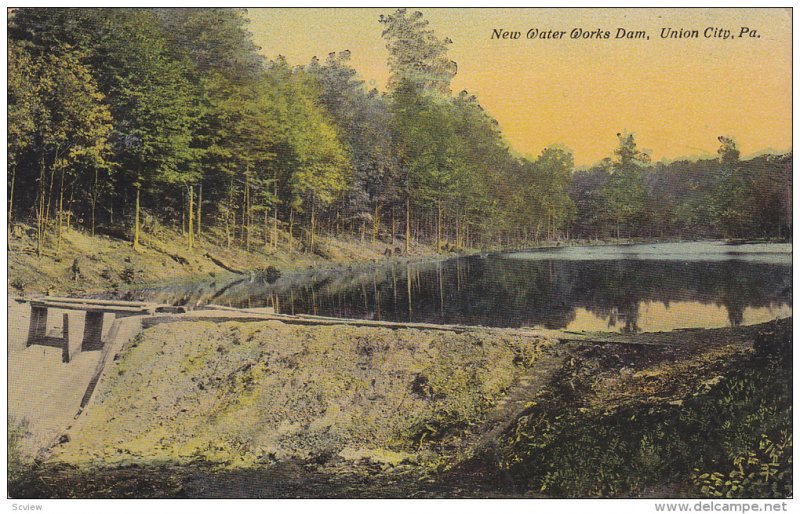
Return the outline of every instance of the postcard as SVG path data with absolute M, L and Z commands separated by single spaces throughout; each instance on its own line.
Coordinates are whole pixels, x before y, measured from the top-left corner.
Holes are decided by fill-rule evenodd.
M 34 510 L 44 499 L 93 498 L 526 498 L 538 509 L 542 499 L 679 499 L 688 510 L 713 510 L 712 500 L 767 500 L 780 508 L 793 496 L 792 283 L 792 12 L 791 8 L 152 8 L 24 7 L 7 10 L 8 497 L 16 510 Z

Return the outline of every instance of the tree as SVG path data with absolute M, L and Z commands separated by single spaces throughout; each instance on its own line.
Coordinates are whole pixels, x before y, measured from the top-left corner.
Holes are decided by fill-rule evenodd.
M 413 207 L 435 213 L 435 238 L 437 250 L 442 248 L 442 225 L 444 210 L 447 204 L 456 193 L 457 143 L 451 114 L 446 100 L 424 91 L 420 91 L 413 82 L 403 82 L 393 93 L 393 109 L 394 129 L 397 139 L 395 143 L 401 164 L 406 172 L 405 182 L 407 206 L 407 219 L 406 246 L 410 241 L 410 213 Z
M 423 19 L 423 13 L 416 11 L 410 13 L 405 9 L 399 9 L 392 14 L 380 16 L 379 20 L 384 26 L 382 36 L 386 41 L 386 47 L 390 54 L 388 64 L 391 71 L 389 88 L 394 89 L 406 80 L 424 91 L 432 91 L 446 96 L 450 91 L 450 82 L 457 72 L 457 65 L 447 57 L 447 48 L 453 42 L 448 38 L 440 40 L 428 26 L 429 22 Z
M 246 9 L 210 8 L 189 8 L 185 9 L 156 9 L 155 13 L 163 28 L 171 51 L 178 60 L 184 59 L 192 64 L 188 69 L 191 82 L 197 86 L 197 122 L 194 132 L 194 146 L 199 149 L 199 169 L 194 184 L 189 185 L 189 199 L 191 204 L 195 184 L 198 190 L 196 217 L 189 208 L 189 222 L 196 218 L 196 232 L 199 237 L 202 233 L 202 211 L 204 204 L 224 213 L 228 243 L 230 243 L 235 214 L 232 204 L 236 195 L 232 194 L 237 184 L 248 190 L 244 203 L 250 202 L 249 186 L 253 186 L 260 196 L 259 205 L 253 206 L 253 210 L 269 209 L 263 206 L 272 195 L 262 190 L 267 187 L 260 162 L 268 158 L 268 149 L 275 136 L 274 120 L 270 119 L 260 102 L 264 99 L 258 85 L 263 75 L 265 59 L 259 53 L 247 27 Z M 251 226 L 249 216 L 243 220 L 243 232 L 246 247 L 250 244 Z M 202 196 L 204 182 L 207 186 L 205 202 Z
M 42 254 L 45 234 L 54 204 L 58 223 L 58 244 L 60 249 L 66 175 L 111 168 L 109 140 L 111 132 L 111 115 L 103 94 L 99 92 L 89 69 L 81 63 L 81 54 L 68 47 L 62 47 L 60 51 L 41 58 L 35 66 L 33 78 L 37 84 L 37 94 L 39 101 L 33 111 L 32 149 L 38 156 L 39 171 L 36 214 L 37 224 L 37 253 Z M 56 187 L 56 174 L 59 179 Z
M 644 184 L 642 167 L 650 160 L 649 155 L 638 150 L 632 133 L 618 133 L 619 145 L 615 152 L 616 159 L 612 165 L 612 172 L 603 190 L 608 215 L 615 224 L 617 240 L 620 236 L 620 225 L 634 220 L 643 216 L 647 202 L 647 194 Z
M 367 92 L 354 69 L 349 65 L 350 51 L 329 54 L 324 63 L 314 58 L 307 70 L 320 86 L 319 98 L 339 129 L 340 138 L 346 146 L 352 161 L 352 179 L 349 187 L 341 202 L 340 208 L 350 221 L 372 219 L 372 241 L 376 241 L 379 235 L 382 209 L 389 207 L 394 214 L 394 205 L 398 198 L 397 180 L 398 176 L 397 160 L 390 150 L 392 137 L 390 114 L 385 97 L 374 90 Z M 394 238 L 395 223 L 393 215 L 391 233 Z
M 568 189 L 570 197 L 576 207 L 576 215 L 573 227 L 575 232 L 586 237 L 598 237 L 607 234 L 607 225 L 608 217 L 606 211 L 606 200 L 604 194 L 605 186 L 611 174 L 612 162 L 610 158 L 605 158 L 598 164 L 587 170 L 581 170 L 573 173 Z
M 35 123 L 35 114 L 37 110 L 41 109 L 37 82 L 35 78 L 37 71 L 33 61 L 20 42 L 10 41 L 8 47 L 8 66 L 7 85 L 8 89 L 7 160 L 9 169 L 8 202 L 8 216 L 7 220 L 9 231 L 12 224 L 17 165 L 24 152 L 30 149 L 36 128 Z
M 165 35 L 169 39 L 171 48 L 178 53 L 178 58 L 185 56 L 193 63 L 198 78 L 216 73 L 222 74 L 227 80 L 239 83 L 245 83 L 257 81 L 263 71 L 265 60 L 258 52 L 260 48 L 253 42 L 252 35 L 247 29 L 247 9 L 227 8 L 164 8 L 154 10 L 156 16 L 163 26 Z
M 713 193 L 711 199 L 711 210 L 713 218 L 718 229 L 724 237 L 740 236 L 752 231 L 755 214 L 755 204 L 752 197 L 752 189 L 751 178 L 744 168 L 740 165 L 739 158 L 740 153 L 733 138 L 722 136 L 718 138 L 721 144 L 718 150 L 719 160 L 719 168 Z
M 535 162 L 534 167 L 536 172 L 531 184 L 534 189 L 533 197 L 540 205 L 545 217 L 545 233 L 548 240 L 555 239 L 559 230 L 568 226 L 572 221 L 575 214 L 575 206 L 567 191 L 574 165 L 572 153 L 560 146 L 551 146 L 544 149 Z
M 406 251 L 410 250 L 412 196 L 418 196 L 424 208 L 429 208 L 431 203 L 435 204 L 437 213 L 436 234 L 437 248 L 441 247 L 441 232 L 443 202 L 452 192 L 452 169 L 447 165 L 452 148 L 449 139 L 452 135 L 441 101 L 448 99 L 450 91 L 450 82 L 457 72 L 456 63 L 447 57 L 447 48 L 452 42 L 448 39 L 440 40 L 428 26 L 428 22 L 418 10 L 410 13 L 405 9 L 399 9 L 392 14 L 380 16 L 379 20 L 384 26 L 382 34 L 389 52 L 388 64 L 391 72 L 389 83 L 395 134 L 395 151 L 398 155 L 400 168 L 405 171 Z
M 509 188 L 509 175 L 516 169 L 517 161 L 510 155 L 508 147 L 503 138 L 497 121 L 488 114 L 480 104 L 476 96 L 462 90 L 452 101 L 452 114 L 456 148 L 454 155 L 457 160 L 455 179 L 455 189 L 459 193 L 453 196 L 450 209 L 455 215 L 456 247 L 462 247 L 464 240 L 473 228 L 485 232 L 504 226 L 500 206 L 508 204 L 514 190 Z
M 348 154 L 340 139 L 334 121 L 321 105 L 319 86 L 312 75 L 302 69 L 290 67 L 284 58 L 280 56 L 268 64 L 264 77 L 263 90 L 269 93 L 270 116 L 280 129 L 272 146 L 274 157 L 270 164 L 277 200 L 288 210 L 290 251 L 293 244 L 293 232 L 296 214 L 307 213 L 309 232 L 306 249 L 313 252 L 315 246 L 317 216 L 320 209 L 325 208 L 337 199 L 349 186 L 351 166 Z
M 735 140 L 728 136 L 719 136 L 718 139 L 721 144 L 717 151 L 719 158 L 721 164 L 726 167 L 733 167 L 738 164 L 740 156 L 740 152 L 737 147 Z

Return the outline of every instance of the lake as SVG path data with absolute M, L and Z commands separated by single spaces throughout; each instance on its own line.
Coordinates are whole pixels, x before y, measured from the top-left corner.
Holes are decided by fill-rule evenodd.
M 131 293 L 138 298 L 180 305 L 214 304 L 248 308 L 270 306 L 280 313 L 307 314 L 347 318 L 511 327 L 536 327 L 582 331 L 645 332 L 689 328 L 712 328 L 753 324 L 791 316 L 792 288 L 791 244 L 728 244 L 717 242 L 549 248 L 518 252 L 461 257 L 438 262 L 407 263 L 398 261 L 333 270 L 314 270 L 285 273 L 271 283 L 264 277 L 250 277 L 223 283 L 219 280 L 177 285 Z

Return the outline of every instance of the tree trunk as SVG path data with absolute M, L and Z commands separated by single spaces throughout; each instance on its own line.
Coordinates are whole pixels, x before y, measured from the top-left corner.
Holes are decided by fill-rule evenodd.
M 188 248 L 189 250 L 193 249 L 194 243 L 194 199 L 193 186 L 190 185 L 188 189 Z
M 245 174 L 245 183 L 242 196 L 242 215 L 241 224 L 240 243 L 243 244 L 249 251 L 249 230 L 248 223 L 249 221 L 248 210 L 249 164 Z
M 309 252 L 313 254 L 314 252 L 316 220 L 315 197 L 316 196 L 312 195 L 312 200 L 310 222 L 311 227 L 310 234 L 310 239 Z
M 264 237 L 264 251 L 267 252 L 270 246 L 269 235 L 269 207 L 265 205 L 264 208 L 264 223 L 263 227 Z
M 277 204 L 274 209 L 273 224 L 273 237 L 272 242 L 273 248 L 277 250 L 278 246 L 278 208 Z M 274 192 L 275 200 L 277 203 L 278 188 L 278 183 L 276 178 L 274 185 Z
M 437 217 L 436 238 L 436 242 L 437 252 L 442 252 L 442 206 L 441 201 L 437 201 Z
M 406 267 L 407 277 L 407 295 L 408 311 L 409 321 L 412 321 L 412 275 L 411 264 L 407 263 Z
M 58 224 L 58 237 L 57 242 L 56 255 L 59 255 L 60 253 L 62 239 L 63 209 L 63 199 L 64 177 L 64 172 L 63 167 L 60 174 L 59 200 L 57 220 Z
M 70 187 L 70 194 L 66 211 L 66 215 L 65 232 L 69 233 L 71 230 L 71 220 L 73 203 L 74 195 L 74 183 Z
M 45 159 L 42 155 L 40 162 L 40 174 L 38 192 L 37 219 L 37 244 L 36 251 L 38 256 L 42 256 L 43 246 L 44 229 L 45 187 L 46 174 L 45 167 Z
M 98 196 L 98 172 L 95 167 L 94 174 L 94 179 L 92 196 L 91 201 L 91 235 L 95 236 L 96 219 L 95 215 L 96 211 L 96 207 Z
M 44 225 L 45 229 L 49 224 L 50 218 L 50 214 L 52 211 L 53 192 L 54 184 L 55 180 L 56 162 L 58 162 L 58 150 L 56 150 L 55 156 L 53 160 L 53 164 L 51 168 L 49 186 L 47 194 L 47 203 L 46 208 L 44 214 Z
M 373 222 L 372 239 L 373 244 L 377 242 L 379 231 L 379 220 L 380 204 L 379 202 L 375 204 Z
M 188 201 L 186 191 L 182 189 L 181 192 L 182 197 L 181 208 L 181 236 L 184 236 L 186 233 L 186 206 Z
M 405 239 L 405 252 L 407 255 L 410 251 L 411 227 L 410 202 L 410 198 L 411 197 L 407 196 L 406 201 L 406 216 Z
M 15 182 L 16 169 L 16 165 L 11 165 L 11 181 L 9 193 L 8 218 L 7 216 L 8 233 L 9 241 L 10 241 L 11 230 L 12 224 L 13 202 Z
M 197 230 L 196 234 L 199 240 L 202 234 L 201 226 L 202 220 L 202 181 L 199 186 L 197 208 Z
M 396 243 L 396 233 L 397 225 L 395 213 L 395 208 L 393 205 L 392 209 L 391 220 L 391 245 L 394 247 Z
M 245 202 L 246 225 L 245 246 L 247 251 L 249 252 L 251 243 L 252 211 L 250 201 L 250 182 L 249 161 L 248 164 L 248 170 L 245 177 Z M 243 225 L 245 222 L 243 219 Z
M 226 243 L 226 247 L 230 249 L 232 240 L 231 229 L 231 215 L 233 212 L 233 179 L 231 179 L 229 183 L 228 197 L 227 204 L 227 211 L 225 214 L 225 223 Z M 235 223 L 235 218 L 232 222 Z
M 135 212 L 135 221 L 133 239 L 133 248 L 136 252 L 139 250 L 140 228 L 140 186 L 137 186 L 136 189 Z
M 293 244 L 293 231 L 294 217 L 294 213 L 293 208 L 290 208 L 289 225 L 289 232 L 288 249 L 290 253 L 292 252 Z

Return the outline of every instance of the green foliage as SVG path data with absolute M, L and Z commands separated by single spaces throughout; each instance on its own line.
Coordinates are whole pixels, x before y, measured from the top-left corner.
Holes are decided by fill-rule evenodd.
M 22 152 L 29 148 L 33 141 L 33 135 L 36 127 L 34 118 L 38 100 L 37 84 L 35 77 L 37 71 L 30 55 L 19 42 L 9 41 L 7 78 L 8 84 L 8 128 L 7 153 L 10 164 L 16 162 Z
M 397 158 L 388 150 L 392 144 L 391 119 L 386 99 L 375 90 L 366 91 L 356 72 L 349 64 L 350 51 L 330 54 L 324 62 L 314 59 L 305 71 L 315 80 L 319 88 L 319 100 L 330 114 L 338 130 L 340 140 L 351 160 L 351 179 L 338 207 L 351 218 L 371 216 L 375 208 L 398 201 L 398 180 Z
M 303 199 L 312 199 L 325 205 L 329 204 L 347 188 L 349 177 L 349 157 L 340 141 L 335 127 L 327 114 L 315 106 L 319 101 L 317 88 L 313 79 L 303 72 L 299 71 L 289 80 L 287 94 L 294 100 L 289 106 L 284 126 L 288 127 L 287 138 L 295 156 L 296 163 L 290 182 L 293 195 L 292 205 L 300 207 Z M 275 66 L 283 66 L 280 62 Z
M 665 486 L 691 494 L 714 498 L 783 498 L 792 496 L 791 366 L 775 353 L 743 363 L 717 384 L 687 399 L 679 406 L 635 407 L 592 417 L 534 406 L 507 435 L 509 448 L 504 458 L 508 471 L 519 487 L 553 496 L 586 497 L 636 496 L 654 487 Z M 557 401 L 569 402 L 567 390 Z
M 135 183 L 141 182 L 150 188 L 158 183 L 171 184 L 187 184 L 196 180 L 197 149 L 193 148 L 193 132 L 197 116 L 194 86 L 189 82 L 187 62 L 171 58 L 167 41 L 152 11 L 134 10 L 126 15 L 111 18 L 116 25 L 114 41 L 108 41 L 108 52 L 116 57 L 116 63 L 100 73 L 115 76 L 109 92 L 113 99 L 114 113 L 117 120 L 116 137 L 119 158 Z
M 431 207 L 453 195 L 455 187 L 455 162 L 452 120 L 449 115 L 447 103 L 441 99 L 418 89 L 410 82 L 404 82 L 393 95 L 393 105 L 396 129 L 402 150 L 402 161 L 408 170 L 408 190 L 412 191 L 415 199 L 427 207 Z
M 729 469 L 723 472 L 715 471 L 702 473 L 696 467 L 691 476 L 694 485 L 700 490 L 701 494 L 708 497 L 733 498 L 771 497 L 784 498 L 792 496 L 791 480 L 792 476 L 792 435 L 790 429 L 781 430 L 779 442 L 773 442 L 767 434 L 763 434 L 756 448 L 734 458 Z
M 423 13 L 416 11 L 410 13 L 405 9 L 399 9 L 392 14 L 380 16 L 379 20 L 384 26 L 382 34 L 390 55 L 388 64 L 391 71 L 390 88 L 396 88 L 405 81 L 425 91 L 430 91 L 445 95 L 450 92 L 450 82 L 457 72 L 457 65 L 447 57 L 447 47 L 453 42 L 447 38 L 440 40 L 428 26 L 429 22 L 423 19 Z
M 649 156 L 637 149 L 633 134 L 617 134 L 620 144 L 614 153 L 618 159 L 612 164 L 612 172 L 602 191 L 605 202 L 605 208 L 610 219 L 617 225 L 617 237 L 619 237 L 621 224 L 633 221 L 643 216 L 648 202 L 644 181 L 642 166 L 649 161 Z
M 78 160 L 97 167 L 107 167 L 106 157 L 109 151 L 109 138 L 111 130 L 111 116 L 103 94 L 99 92 L 89 70 L 81 61 L 82 55 L 68 47 L 63 47 L 59 53 L 51 54 L 38 62 L 33 77 L 37 84 L 37 101 L 34 108 L 34 132 L 32 136 L 34 147 L 47 166 L 58 170 L 69 169 Z
M 524 227 L 526 218 L 537 238 L 543 236 L 549 239 L 555 239 L 558 232 L 568 228 L 574 217 L 575 206 L 567 191 L 573 170 L 573 157 L 569 151 L 559 146 L 552 146 L 544 149 L 537 160 L 525 162 L 522 166 L 521 182 L 517 188 L 520 205 L 516 208 L 525 218 L 517 222 Z
M 386 95 L 366 88 L 351 64 L 349 51 L 333 53 L 306 66 L 292 66 L 280 55 L 268 62 L 255 46 L 244 9 L 20 9 L 9 14 L 9 123 L 7 151 L 11 190 L 8 213 L 35 217 L 46 232 L 49 221 L 70 210 L 69 223 L 130 225 L 137 189 L 143 206 L 162 221 L 187 228 L 189 187 L 203 195 L 196 214 L 225 226 L 227 241 L 249 246 L 254 232 L 278 245 L 279 229 L 299 223 L 337 233 L 343 230 L 364 231 L 370 221 L 374 238 L 394 238 L 404 232 L 420 241 L 452 242 L 454 246 L 519 246 L 576 235 L 586 237 L 673 235 L 687 237 L 787 237 L 791 231 L 791 156 L 764 156 L 742 162 L 733 137 L 720 137 L 719 159 L 651 165 L 631 134 L 621 134 L 614 155 L 589 170 L 575 170 L 570 152 L 553 144 L 535 159 L 520 159 L 511 152 L 496 121 L 467 90 L 452 96 L 449 86 L 458 66 L 447 55 L 450 39 L 438 36 L 421 13 L 399 9 L 380 18 L 391 75 Z M 273 216 L 274 235 L 253 227 L 254 212 Z

